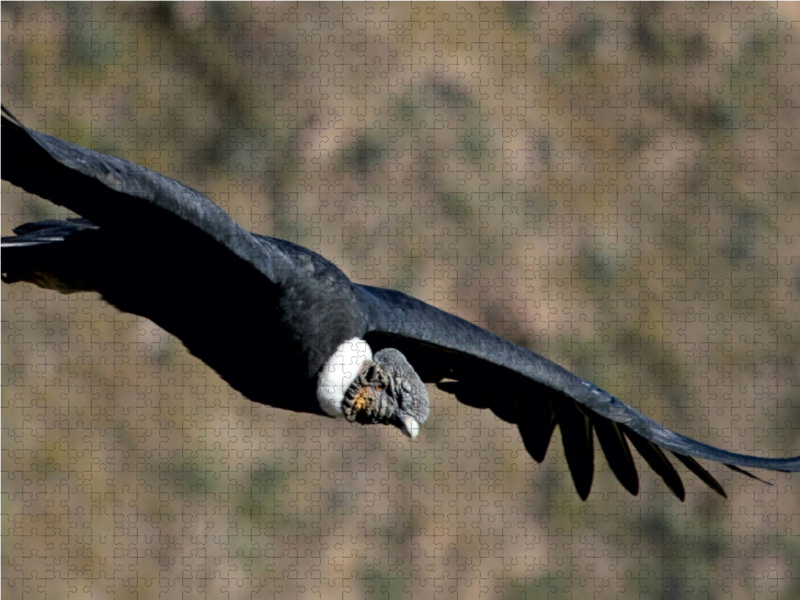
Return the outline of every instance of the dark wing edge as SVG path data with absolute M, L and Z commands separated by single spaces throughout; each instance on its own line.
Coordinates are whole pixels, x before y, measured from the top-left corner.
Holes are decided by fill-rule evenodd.
M 457 396 L 460 401 L 477 408 L 489 408 L 505 421 L 518 424 L 525 447 L 535 460 L 542 462 L 555 425 L 560 426 L 567 461 L 579 494 L 584 499 L 588 496 L 593 472 L 593 432 L 597 436 L 612 471 L 627 490 L 636 495 L 640 487 L 629 447 L 628 440 L 675 494 L 683 500 L 685 493 L 680 477 L 664 453 L 667 449 L 686 467 L 724 497 L 724 489 L 694 458 L 719 462 L 756 479 L 742 467 L 787 472 L 800 472 L 800 456 L 785 458 L 764 458 L 727 451 L 698 441 L 668 429 L 600 388 L 547 359 L 455 316 L 400 292 L 367 286 L 354 286 L 368 320 L 366 339 L 374 347 L 395 347 L 406 355 L 423 380 Z M 533 402 L 532 394 L 538 396 L 543 402 Z
M 161 223 L 163 229 L 178 235 L 188 229 L 202 232 L 215 240 L 219 245 L 245 261 L 273 281 L 280 280 L 282 269 L 291 270 L 292 264 L 277 245 L 268 243 L 269 238 L 258 238 L 244 230 L 220 207 L 201 193 L 175 180 L 127 160 L 95 151 L 25 127 L 2 105 L 2 178 L 23 189 L 73 211 L 99 226 L 123 227 L 128 230 L 140 226 L 144 232 Z

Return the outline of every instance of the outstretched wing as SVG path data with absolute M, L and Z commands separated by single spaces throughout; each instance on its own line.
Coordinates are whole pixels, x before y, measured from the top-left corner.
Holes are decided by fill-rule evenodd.
M 178 240 L 185 235 L 214 242 L 215 259 L 233 255 L 274 282 L 280 280 L 280 268 L 292 269 L 291 262 L 275 247 L 270 247 L 237 225 L 223 209 L 201 193 L 175 180 L 124 159 L 94 151 L 64 140 L 26 128 L 3 105 L 2 110 L 2 178 L 23 189 L 71 210 L 90 220 L 94 225 L 110 227 L 120 231 L 136 231 L 143 243 L 155 244 Z M 154 239 L 154 233 L 163 237 Z
M 296 267 L 287 243 L 251 234 L 239 227 L 224 210 L 202 194 L 174 180 L 126 160 L 101 153 L 25 128 L 3 107 L 2 124 L 2 179 L 78 213 L 86 219 L 30 223 L 16 229 L 17 237 L 4 238 L 3 272 L 6 282 L 26 280 L 64 291 L 94 290 L 123 311 L 147 317 L 181 339 L 189 351 L 211 366 L 230 384 L 254 401 L 305 412 L 320 412 L 313 395 L 299 394 L 297 388 L 278 389 L 293 374 L 286 369 L 302 362 L 273 365 L 275 372 L 288 373 L 285 379 L 264 384 L 265 369 L 276 352 L 267 352 L 264 345 L 275 341 L 275 311 L 285 274 Z M 283 361 L 287 351 L 283 348 L 273 362 Z
M 368 319 L 368 331 L 365 338 L 374 350 L 392 346 L 403 352 L 423 380 L 455 395 L 462 403 L 478 408 L 488 408 L 504 421 L 518 425 L 525 447 L 535 460 L 542 462 L 556 424 L 560 427 L 566 459 L 579 495 L 584 499 L 588 496 L 593 479 L 595 434 L 612 470 L 625 488 L 635 495 L 640 487 L 629 441 L 678 497 L 684 499 L 684 489 L 679 475 L 665 454 L 666 449 L 718 493 L 725 495 L 722 487 L 694 458 L 700 458 L 723 463 L 738 471 L 743 467 L 785 471 L 800 471 L 800 457 L 781 459 L 762 458 L 729 452 L 697 441 L 670 430 L 642 414 L 607 392 L 546 359 L 459 318 L 399 292 L 366 286 L 358 286 L 357 292 Z

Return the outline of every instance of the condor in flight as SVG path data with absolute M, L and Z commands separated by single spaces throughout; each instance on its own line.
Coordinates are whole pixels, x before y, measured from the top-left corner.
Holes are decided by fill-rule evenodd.
M 735 470 L 757 468 L 781 471 L 800 471 L 800 458 L 770 459 L 732 453 L 699 442 L 669 430 L 598 387 L 546 359 L 459 318 L 399 292 L 353 283 L 333 263 L 300 245 L 243 231 L 222 209 L 200 193 L 141 166 L 27 129 L 3 108 L 2 125 L 2 179 L 80 214 L 84 218 L 23 224 L 14 230 L 15 236 L 2 238 L 2 280 L 10 284 L 24 280 L 63 293 L 94 291 L 122 311 L 144 316 L 178 337 L 190 351 L 251 400 L 284 409 L 318 414 L 360 423 L 393 425 L 414 439 L 429 416 L 429 401 L 424 383 L 433 383 L 471 407 L 488 408 L 504 421 L 518 425 L 526 449 L 536 461 L 542 462 L 555 427 L 560 426 L 566 459 L 580 498 L 587 499 L 594 476 L 594 434 L 613 472 L 625 488 L 636 496 L 640 485 L 629 442 L 681 500 L 685 496 L 681 478 L 665 454 L 666 450 L 713 489 L 724 496 L 723 488 L 694 458 L 721 462 Z

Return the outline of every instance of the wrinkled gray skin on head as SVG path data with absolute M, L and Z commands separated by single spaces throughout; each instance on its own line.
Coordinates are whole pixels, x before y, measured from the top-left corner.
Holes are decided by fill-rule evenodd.
M 377 423 L 392 424 L 399 428 L 409 437 L 414 438 L 418 435 L 420 427 L 429 417 L 429 400 L 425 386 L 402 353 L 395 349 L 387 348 L 376 353 L 371 361 L 367 361 L 345 394 L 342 407 L 348 422 L 356 421 L 368 424 Z

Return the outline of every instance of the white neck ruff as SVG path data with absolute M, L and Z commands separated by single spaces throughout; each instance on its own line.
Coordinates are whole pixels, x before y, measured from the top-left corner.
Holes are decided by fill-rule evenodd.
M 334 417 L 343 417 L 342 403 L 346 391 L 356 378 L 365 362 L 371 360 L 373 356 L 369 346 L 364 340 L 353 338 L 341 344 L 322 368 L 318 376 L 317 397 L 321 408 L 328 415 Z

